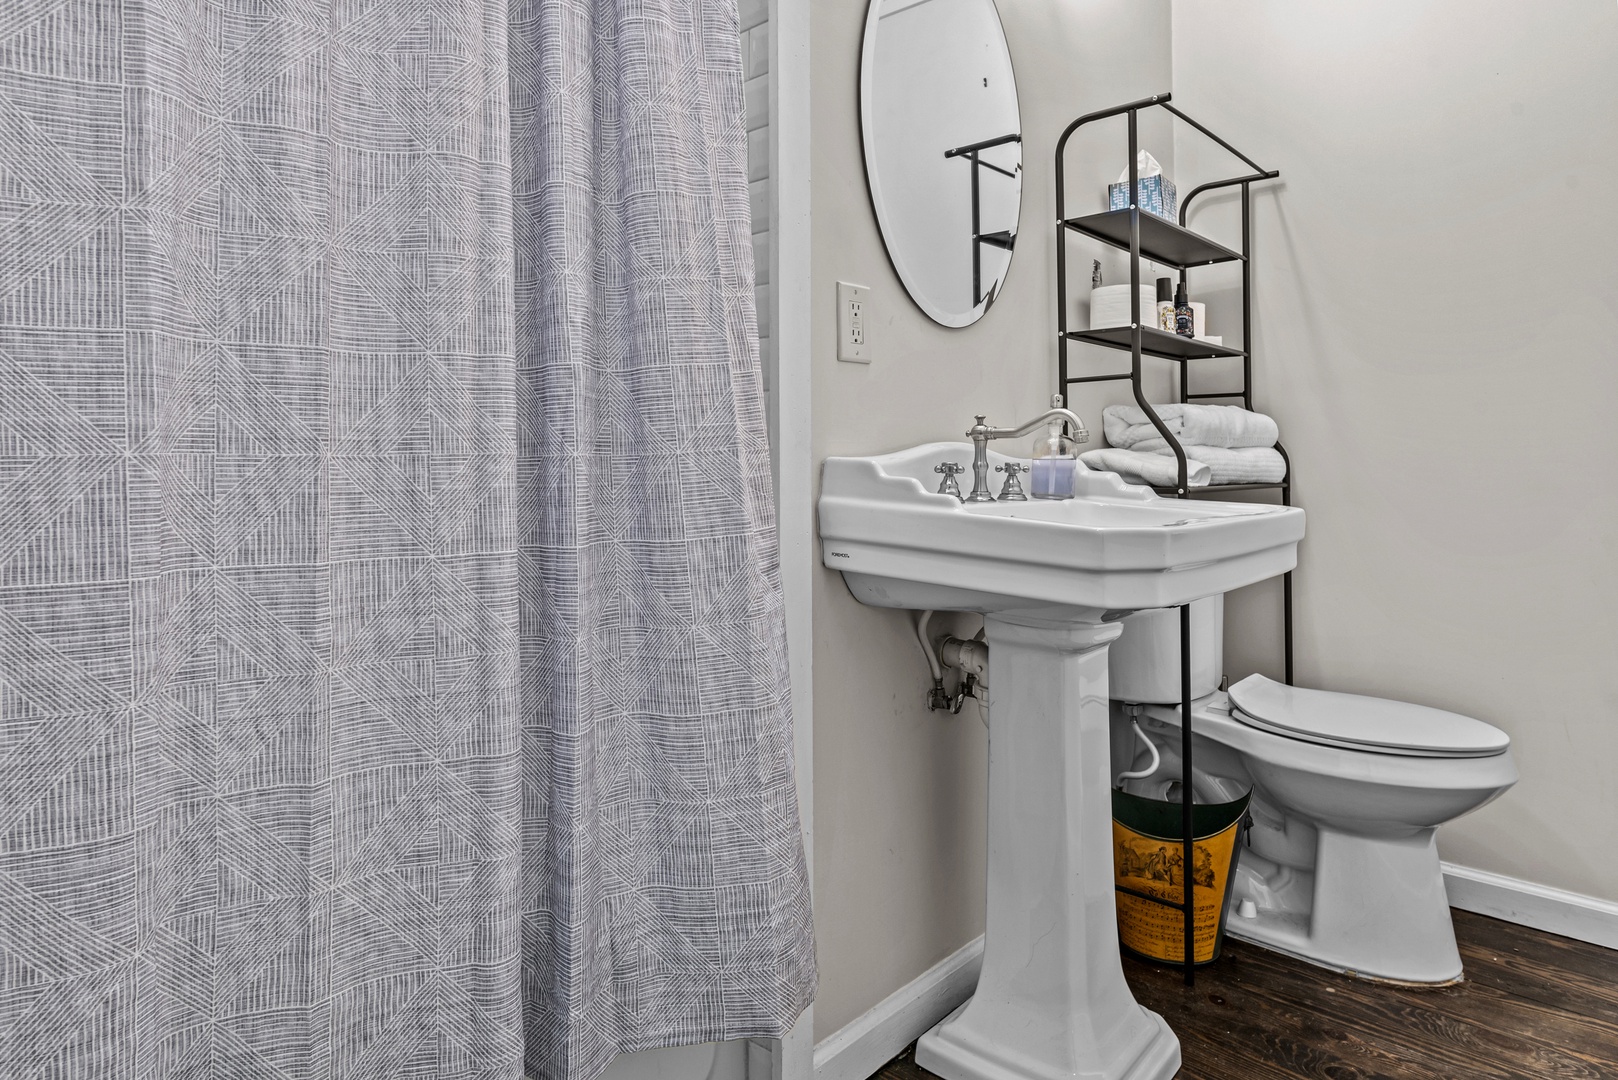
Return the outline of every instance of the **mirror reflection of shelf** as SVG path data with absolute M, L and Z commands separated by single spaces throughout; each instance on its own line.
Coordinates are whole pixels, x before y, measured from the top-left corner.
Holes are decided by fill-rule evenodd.
M 1021 142 L 1020 133 L 1013 133 L 951 149 L 943 153 L 946 159 L 961 157 L 971 162 L 971 236 L 972 244 L 973 298 L 974 306 L 983 303 L 986 298 L 982 286 L 982 249 L 985 245 L 1010 252 L 1014 249 L 1015 231 L 1007 230 L 985 233 L 981 232 L 980 167 L 1019 181 L 1021 168 L 1020 160 L 1010 171 L 982 158 L 982 151 L 1002 145 Z

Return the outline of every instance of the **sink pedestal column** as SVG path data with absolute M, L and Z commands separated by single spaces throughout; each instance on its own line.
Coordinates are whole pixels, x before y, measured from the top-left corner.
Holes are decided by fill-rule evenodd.
M 974 997 L 921 1038 L 916 1063 L 948 1080 L 1169 1080 L 1181 1065 L 1179 1042 L 1160 1017 L 1137 1004 L 1123 977 L 1116 926 L 1112 853 L 1106 645 L 1121 632 L 1118 624 L 1072 624 L 989 614 L 985 622 L 990 651 L 990 745 L 987 920 L 981 976 Z

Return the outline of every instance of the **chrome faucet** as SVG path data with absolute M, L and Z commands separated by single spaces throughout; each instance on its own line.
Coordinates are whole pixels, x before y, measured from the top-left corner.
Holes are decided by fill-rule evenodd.
M 990 440 L 1025 436 L 1041 425 L 1059 418 L 1071 425 L 1072 433 L 1069 437 L 1074 443 L 1086 443 L 1089 438 L 1086 428 L 1077 415 L 1063 407 L 1061 395 L 1054 395 L 1052 408 L 1016 428 L 995 428 L 987 425 L 985 415 L 975 415 L 976 423 L 965 434 L 972 439 L 974 446 L 973 472 L 974 476 L 973 490 L 963 501 L 969 503 L 995 501 L 988 484 L 989 466 L 987 456 L 987 445 Z

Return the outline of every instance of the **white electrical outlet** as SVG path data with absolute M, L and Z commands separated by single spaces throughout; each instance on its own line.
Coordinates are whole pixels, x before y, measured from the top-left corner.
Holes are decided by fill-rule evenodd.
M 869 364 L 871 360 L 871 349 L 868 337 L 868 325 L 872 315 L 870 307 L 868 287 L 844 282 L 837 282 L 838 323 L 838 344 L 837 357 L 838 361 Z

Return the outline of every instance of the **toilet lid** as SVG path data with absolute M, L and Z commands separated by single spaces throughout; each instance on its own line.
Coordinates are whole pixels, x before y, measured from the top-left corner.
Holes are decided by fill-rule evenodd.
M 1372 697 L 1294 687 L 1254 674 L 1229 688 L 1233 716 L 1249 726 L 1306 741 L 1364 751 L 1413 756 L 1454 757 L 1479 757 L 1503 754 L 1510 746 L 1509 736 L 1492 725 L 1470 717 L 1419 705 Z

